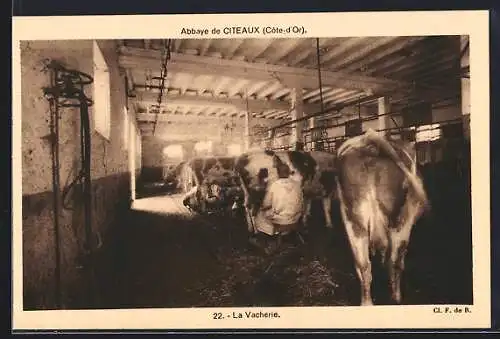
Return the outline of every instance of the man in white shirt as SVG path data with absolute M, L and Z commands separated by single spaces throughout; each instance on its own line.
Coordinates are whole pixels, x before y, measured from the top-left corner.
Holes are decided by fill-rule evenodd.
M 272 236 L 279 233 L 286 234 L 298 228 L 304 208 L 303 191 L 299 181 L 290 178 L 290 171 L 287 165 L 279 165 L 277 169 L 279 178 L 268 187 L 261 209 L 255 218 L 255 226 L 258 231 L 266 234 Z M 254 237 L 249 240 L 256 245 L 257 239 Z

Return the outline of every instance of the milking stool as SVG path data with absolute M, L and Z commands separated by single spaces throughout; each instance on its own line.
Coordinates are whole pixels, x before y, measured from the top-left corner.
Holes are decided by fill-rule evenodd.
M 300 221 L 290 224 L 284 225 L 274 224 L 275 230 L 276 235 L 277 233 L 277 248 L 278 248 L 282 245 L 283 237 L 284 236 L 291 235 L 289 234 L 294 233 L 297 239 L 303 244 L 305 243 L 305 242 L 299 231 L 301 225 Z

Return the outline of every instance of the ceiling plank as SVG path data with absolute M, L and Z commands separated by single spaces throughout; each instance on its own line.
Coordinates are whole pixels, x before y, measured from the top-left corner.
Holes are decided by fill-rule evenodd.
M 295 66 L 303 60 L 307 58 L 311 53 L 315 53 L 316 39 L 304 38 L 302 44 L 296 48 L 289 54 L 285 58 L 287 64 L 291 66 Z M 321 48 L 333 39 L 319 39 L 320 48 Z
M 394 77 L 394 73 L 402 69 L 408 68 L 420 64 L 427 64 L 429 58 L 432 58 L 437 55 L 447 54 L 448 53 L 443 47 L 444 39 L 432 37 L 414 44 L 411 48 L 400 49 L 395 53 L 398 54 L 388 58 L 383 57 L 382 62 L 376 62 L 372 65 L 368 65 L 367 71 L 373 76 L 389 73 L 391 74 L 391 78 Z
M 199 54 L 200 56 L 204 56 L 206 54 L 209 49 L 211 45 L 212 40 L 210 39 L 203 39 L 201 43 L 199 49 Z
M 314 100 L 319 96 L 322 95 L 323 97 L 330 94 L 335 93 L 343 92 L 345 90 L 341 89 L 328 87 L 322 87 L 322 94 L 321 91 L 319 88 L 316 90 L 310 92 L 303 96 L 304 101 L 305 100 L 309 99 Z
M 173 49 L 175 52 L 179 52 L 181 46 L 183 42 L 183 40 L 181 39 L 174 39 L 173 44 L 174 49 L 173 47 Z
M 335 58 L 325 63 L 324 67 L 327 69 L 330 67 L 336 66 L 341 68 L 345 65 L 354 61 L 361 59 L 366 56 L 373 51 L 393 41 L 397 40 L 398 37 L 379 37 L 372 42 L 368 43 L 346 57 L 339 60 Z
M 368 66 L 369 64 L 378 60 L 386 56 L 412 46 L 426 38 L 426 36 L 409 36 L 411 37 L 406 37 L 402 40 L 394 43 L 380 51 L 369 55 L 357 61 L 353 60 L 353 62 L 349 64 L 345 65 L 344 70 L 349 71 L 355 71 L 364 66 Z
M 272 55 L 268 58 L 268 62 L 272 64 L 278 62 L 290 53 L 302 42 L 301 39 L 278 39 L 275 44 L 271 45 L 272 51 Z
M 290 92 L 291 92 L 291 89 L 287 88 L 284 88 L 277 91 L 276 92 L 271 98 L 271 100 L 275 100 L 281 97 Z
M 358 44 L 363 42 L 368 39 L 364 37 L 353 37 L 348 39 L 339 45 L 332 48 L 322 55 L 320 55 L 320 60 L 322 67 L 328 64 L 330 60 L 332 60 L 344 54 L 353 48 Z
M 274 43 L 274 39 L 252 39 L 248 41 L 252 43 L 252 47 L 248 50 L 250 50 L 252 54 L 247 56 L 247 60 L 252 61 L 256 59 L 261 55 Z
M 218 95 L 222 92 L 225 87 L 232 79 L 230 78 L 225 77 L 221 77 L 217 79 L 216 79 L 214 83 L 213 84 L 212 91 L 213 95 L 217 96 Z
M 227 93 L 229 97 L 233 97 L 234 96 L 241 91 L 244 92 L 245 85 L 246 86 L 249 82 L 249 80 L 245 79 L 243 79 L 238 81 L 234 84 L 228 89 Z
M 231 39 L 231 44 L 228 49 L 224 54 L 224 57 L 228 59 L 232 58 L 240 46 L 244 43 L 244 39 Z

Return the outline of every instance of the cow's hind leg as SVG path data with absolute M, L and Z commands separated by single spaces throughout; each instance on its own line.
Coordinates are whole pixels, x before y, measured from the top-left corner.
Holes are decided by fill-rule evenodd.
M 360 281 L 361 289 L 361 306 L 368 306 L 373 305 L 371 294 L 372 272 L 372 266 L 369 254 L 369 241 L 368 232 L 359 224 L 350 219 L 346 210 L 345 204 L 341 201 L 341 213 L 342 217 L 351 247 L 354 259 L 357 275 Z
M 310 198 L 308 198 L 304 197 L 304 212 L 302 218 L 303 226 L 306 227 L 308 226 L 309 219 L 311 214 L 312 202 Z
M 345 222 L 346 228 L 353 253 L 357 273 L 361 286 L 361 305 L 366 306 L 373 305 L 371 294 L 372 272 L 372 266 L 369 255 L 369 239 L 367 234 L 358 234 L 352 229 L 355 227 L 360 227 L 349 221 Z
M 252 208 L 246 205 L 244 207 L 244 212 L 247 224 L 247 231 L 250 233 L 256 233 L 255 224 L 254 226 L 255 221 L 255 217 L 254 219 Z
M 407 242 L 401 239 L 398 234 L 393 234 L 391 241 L 391 253 L 389 265 L 389 275 L 391 291 L 391 295 L 394 302 L 400 304 L 402 300 L 401 285 L 401 276 L 404 270 L 404 263 L 406 254 L 407 246 Z
M 329 228 L 333 228 L 333 224 L 331 216 L 331 212 L 332 200 L 330 195 L 322 198 L 322 202 L 325 219 L 326 227 Z
M 414 220 L 414 218 L 409 218 L 410 220 L 406 221 L 398 230 L 391 230 L 390 248 L 389 273 L 391 292 L 393 301 L 399 304 L 402 302 L 401 283 L 401 277 L 405 267 L 405 259 L 410 236 Z

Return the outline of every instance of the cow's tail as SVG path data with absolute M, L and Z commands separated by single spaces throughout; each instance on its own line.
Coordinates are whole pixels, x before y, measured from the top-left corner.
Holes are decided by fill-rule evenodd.
M 403 172 L 409 181 L 417 197 L 425 207 L 428 205 L 428 200 L 426 192 L 422 181 L 417 175 L 416 170 L 416 166 L 412 166 L 412 170 L 409 170 L 407 166 L 403 162 L 400 158 L 391 144 L 387 140 L 387 139 L 381 136 L 375 131 L 370 129 L 365 133 L 364 137 L 374 143 L 392 159 L 395 163 Z
M 255 232 L 255 226 L 252 214 L 250 210 L 248 205 L 249 193 L 248 189 L 239 171 L 237 169 L 236 171 L 237 175 L 240 182 L 240 186 L 244 192 L 244 200 L 243 205 L 247 222 L 252 230 L 252 232 Z

